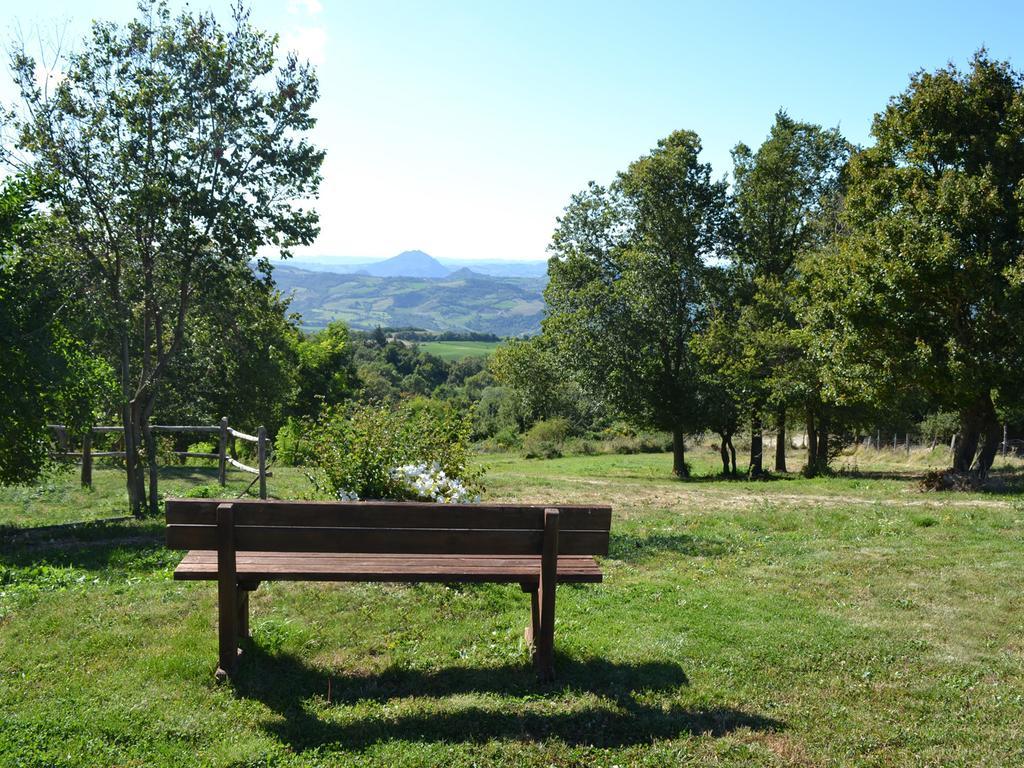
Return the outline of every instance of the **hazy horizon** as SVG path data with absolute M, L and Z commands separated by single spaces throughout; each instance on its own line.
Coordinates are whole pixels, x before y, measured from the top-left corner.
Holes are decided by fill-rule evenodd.
M 498 262 L 521 263 L 547 263 L 547 257 L 541 258 L 520 259 L 485 256 L 475 257 L 448 257 L 431 253 L 421 248 L 407 248 L 387 256 L 358 256 L 338 254 L 298 254 L 286 259 L 279 259 L 275 256 L 271 257 L 273 261 L 292 262 L 319 261 L 325 262 L 330 261 L 354 264 L 372 263 L 387 260 L 404 254 L 417 252 L 424 253 L 442 263 L 449 262 Z

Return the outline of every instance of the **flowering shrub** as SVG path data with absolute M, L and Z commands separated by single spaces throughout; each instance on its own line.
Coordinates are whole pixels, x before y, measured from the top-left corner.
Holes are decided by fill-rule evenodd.
M 444 503 L 477 503 L 481 500 L 479 494 L 472 494 L 460 479 L 448 477 L 437 461 L 430 464 L 421 463 L 404 465 L 391 470 L 392 477 L 402 483 L 411 494 L 422 500 Z
M 461 414 L 449 404 L 417 397 L 397 406 L 357 404 L 326 409 L 320 418 L 310 426 L 304 450 L 304 462 L 317 470 L 314 480 L 323 491 L 340 500 L 376 499 L 401 500 L 471 501 L 482 491 L 482 471 L 470 466 L 469 444 L 471 421 L 469 414 Z

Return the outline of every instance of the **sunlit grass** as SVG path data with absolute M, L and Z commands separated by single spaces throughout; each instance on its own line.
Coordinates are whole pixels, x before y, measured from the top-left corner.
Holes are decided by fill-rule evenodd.
M 698 479 L 674 481 L 668 454 L 579 456 L 541 462 L 513 456 L 484 457 L 491 500 L 611 503 L 615 509 L 605 584 L 559 589 L 556 684 L 536 684 L 521 635 L 528 607 L 518 586 L 263 584 L 253 597 L 253 638 L 234 686 L 215 685 L 215 587 L 169 580 L 179 555 L 162 548 L 162 521 L 122 522 L 31 534 L 6 532 L 0 544 L 0 765 L 279 765 L 612 766 L 1023 765 L 1024 692 L 1024 503 L 1014 493 L 922 494 L 896 455 L 859 456 L 856 474 L 809 480 L 795 475 L 761 481 L 715 479 L 715 453 L 709 448 L 690 453 Z M 94 492 L 79 491 L 72 475 L 31 490 L 0 490 L 0 509 L 20 525 L 122 512 L 123 473 L 99 469 Z M 216 482 L 213 470 L 182 469 L 160 480 L 163 491 L 181 493 Z M 310 491 L 301 471 L 275 468 L 271 494 L 298 496 Z M 232 472 L 229 491 L 240 494 L 249 478 Z M 1014 464 L 998 471 L 1014 479 L 1021 472 Z

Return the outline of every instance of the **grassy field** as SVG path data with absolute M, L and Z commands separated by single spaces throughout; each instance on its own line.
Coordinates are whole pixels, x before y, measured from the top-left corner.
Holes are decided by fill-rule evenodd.
M 419 346 L 427 352 L 447 361 L 458 360 L 469 357 L 488 357 L 501 342 L 469 341 L 434 341 L 421 343 Z
M 673 481 L 669 455 L 599 456 L 528 462 L 512 456 L 487 458 L 489 498 L 533 502 L 608 502 L 615 507 L 605 584 L 560 588 L 556 636 L 558 681 L 547 686 L 535 683 L 521 635 L 528 607 L 518 587 L 468 586 L 265 584 L 253 595 L 254 636 L 234 685 L 217 685 L 214 585 L 173 582 L 169 576 L 180 556 L 161 547 L 161 521 L 126 521 L 30 533 L 7 527 L 0 538 L 0 765 L 371 766 L 1018 766 L 1024 763 L 1024 497 L 1014 493 L 921 494 L 912 479 L 932 458 L 882 453 L 851 456 L 849 475 L 826 479 Z M 1 523 L 24 525 L 120 512 L 121 474 L 100 469 L 95 492 L 82 493 L 69 476 L 32 491 L 0 490 Z M 212 482 L 212 471 L 182 469 L 166 474 L 162 487 L 168 494 Z M 277 469 L 270 492 L 294 497 L 307 492 L 301 471 Z M 1000 467 L 1008 490 L 1024 481 L 1020 465 Z M 690 457 L 699 472 L 714 469 L 714 454 L 700 451 Z M 239 475 L 230 486 L 238 494 L 248 480 Z

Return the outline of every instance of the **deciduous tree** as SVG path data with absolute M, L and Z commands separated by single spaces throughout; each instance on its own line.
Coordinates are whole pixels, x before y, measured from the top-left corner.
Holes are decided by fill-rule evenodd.
M 79 262 L 83 293 L 93 301 L 93 311 L 109 318 L 108 357 L 119 369 L 131 509 L 139 513 L 145 498 L 143 474 L 140 469 L 140 442 L 144 439 L 151 458 L 156 447 L 148 428 L 161 382 L 182 347 L 193 312 L 206 288 L 223 280 L 255 280 L 250 264 L 260 246 L 290 247 L 311 242 L 318 229 L 316 213 L 295 203 L 315 196 L 323 154 L 303 137 L 315 122 L 310 112 L 319 92 L 313 70 L 290 55 L 277 67 L 276 38 L 251 27 L 246 10 L 236 5 L 232 27 L 223 28 L 210 13 L 185 12 L 173 18 L 165 3 L 143 0 L 138 18 L 124 27 L 98 21 L 82 47 L 61 62 L 63 77 L 54 88 L 42 88 L 36 80 L 36 62 L 22 49 L 13 53 L 13 72 L 21 97 L 21 109 L 8 111 L 7 120 L 17 126 L 17 146 L 8 148 L 7 159 L 30 170 L 53 213 L 64 221 Z M 150 505 L 155 510 L 157 499 L 151 485 Z
M 689 430 L 705 427 L 699 409 L 700 372 L 689 341 L 705 322 L 709 273 L 717 268 L 710 261 L 720 253 L 721 233 L 727 214 L 727 182 L 713 179 L 711 165 L 700 161 L 701 142 L 695 132 L 677 131 L 658 143 L 656 148 L 630 165 L 609 188 L 594 185 L 574 197 L 561 218 L 551 246 L 550 279 L 545 295 L 550 310 L 543 327 L 559 349 L 561 359 L 590 389 L 640 426 L 660 428 L 673 433 L 674 474 L 686 477 L 684 437 Z
M 769 413 L 776 426 L 775 470 L 785 471 L 786 422 L 788 409 L 800 404 L 812 420 L 815 416 L 808 390 L 814 390 L 813 382 L 808 382 L 796 310 L 800 257 L 823 247 L 834 232 L 828 225 L 837 206 L 842 172 L 851 148 L 837 129 L 824 129 L 817 125 L 795 121 L 780 110 L 765 142 L 755 151 L 741 142 L 733 151 L 735 181 L 733 196 L 735 215 L 733 262 L 739 278 L 737 326 L 745 328 L 739 335 L 738 364 L 731 366 L 734 373 L 743 370 L 750 398 L 746 404 L 752 427 L 750 471 L 757 475 L 762 469 L 762 418 Z
M 1024 78 L 1007 63 L 992 60 L 981 50 L 964 72 L 953 66 L 912 76 L 909 87 L 876 116 L 872 131 L 877 143 L 851 159 L 845 214 L 851 232 L 819 272 L 817 299 L 809 309 L 830 398 L 838 402 L 859 400 L 884 406 L 914 392 L 924 405 L 956 411 L 960 421 L 960 437 L 953 468 L 983 476 L 990 468 L 1002 437 L 996 410 L 997 401 L 1019 402 L 1024 383 L 1024 221 Z

